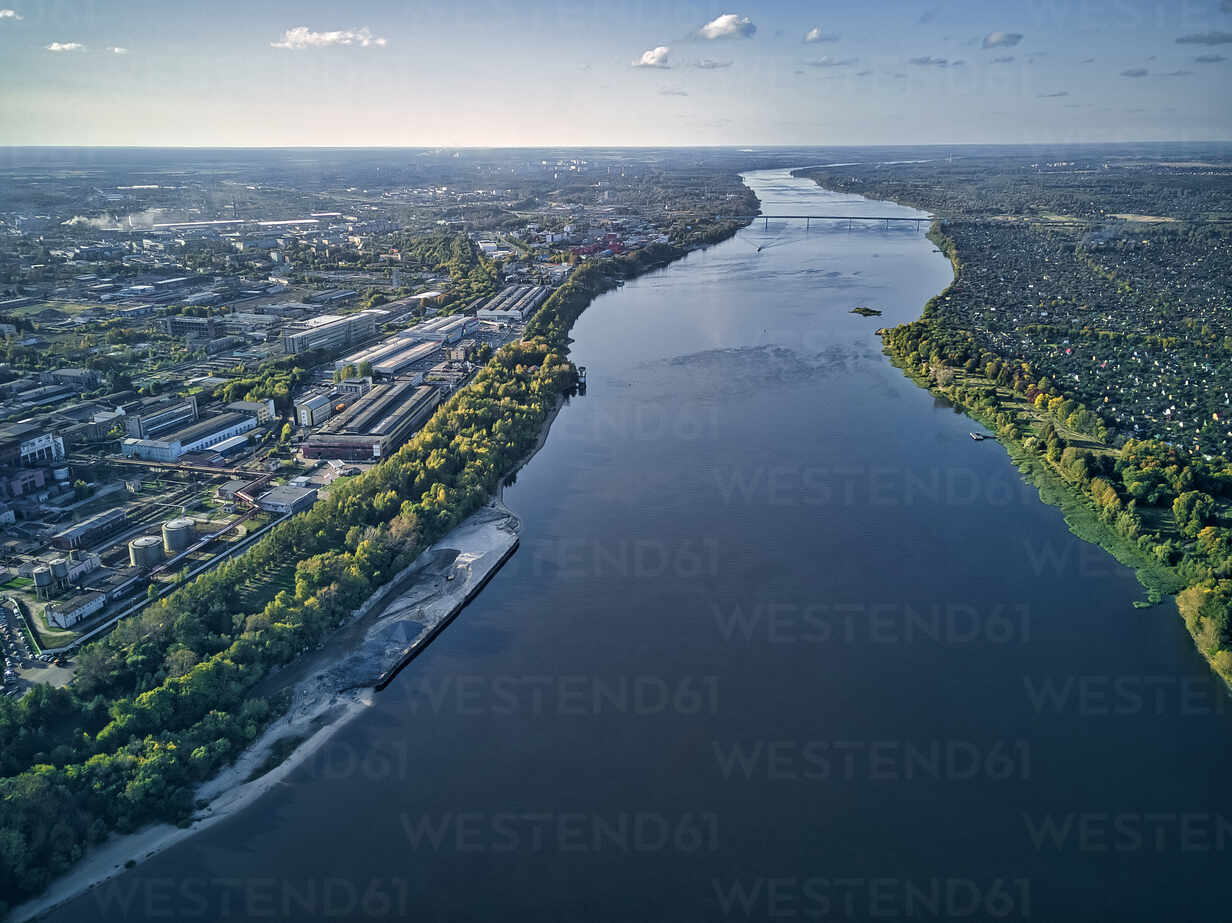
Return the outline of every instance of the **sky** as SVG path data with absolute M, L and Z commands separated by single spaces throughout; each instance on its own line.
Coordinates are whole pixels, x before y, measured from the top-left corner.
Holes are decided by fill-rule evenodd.
M 860 3 L 633 0 L 484 0 L 240 2 L 182 3 L 147 0 L 0 0 L 0 145 L 260 146 L 581 146 L 926 144 L 1232 140 L 1232 0 L 866 0 Z

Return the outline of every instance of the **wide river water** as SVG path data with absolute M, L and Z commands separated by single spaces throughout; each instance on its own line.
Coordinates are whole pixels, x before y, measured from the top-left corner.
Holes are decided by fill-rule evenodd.
M 951 279 L 950 265 L 912 225 L 780 222 L 761 225 L 596 299 L 575 327 L 574 361 L 589 368 L 589 391 L 563 408 L 544 447 L 504 494 L 525 525 L 520 549 L 474 603 L 352 723 L 257 804 L 61 908 L 55 921 L 161 919 L 692 920 L 777 918 L 1126 920 L 1223 919 L 1232 897 L 1227 851 L 1232 848 L 1232 715 L 1170 604 L 1143 610 L 1133 576 L 1098 548 L 1080 542 L 1023 481 L 997 442 L 972 442 L 974 425 L 910 382 L 883 357 L 874 329 L 912 319 Z M 767 214 L 916 215 L 899 206 L 833 194 L 778 170 L 747 175 Z M 885 312 L 869 319 L 849 312 L 862 304 Z

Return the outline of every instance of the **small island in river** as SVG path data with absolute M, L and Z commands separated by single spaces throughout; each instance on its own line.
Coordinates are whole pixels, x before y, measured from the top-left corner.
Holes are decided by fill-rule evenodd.
M 850 313 L 858 314 L 867 317 L 882 315 L 883 311 L 865 306 L 859 306 L 851 309 Z

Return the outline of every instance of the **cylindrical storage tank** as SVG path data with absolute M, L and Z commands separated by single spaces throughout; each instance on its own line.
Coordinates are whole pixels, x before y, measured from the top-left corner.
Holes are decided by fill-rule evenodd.
M 165 522 L 162 528 L 162 533 L 165 550 L 168 555 L 178 554 L 192 545 L 196 539 L 196 524 L 194 519 L 184 517 Z
M 51 586 L 53 580 L 50 568 L 43 566 L 33 568 L 32 575 L 36 588 L 45 588 Z
M 67 579 L 68 573 L 68 563 L 66 559 L 61 557 L 50 560 L 49 565 L 52 576 L 55 580 L 63 580 Z
M 163 559 L 163 544 L 161 539 L 153 534 L 132 539 L 129 544 L 130 565 L 134 567 L 149 568 L 159 565 Z

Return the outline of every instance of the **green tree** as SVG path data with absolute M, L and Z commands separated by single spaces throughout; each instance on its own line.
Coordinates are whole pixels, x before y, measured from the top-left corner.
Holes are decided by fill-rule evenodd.
M 1172 507 L 1173 515 L 1180 533 L 1188 538 L 1195 538 L 1212 517 L 1215 507 L 1214 500 L 1210 495 L 1200 491 L 1194 490 L 1179 494 L 1173 502 Z

